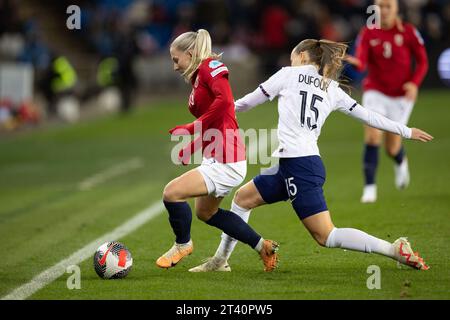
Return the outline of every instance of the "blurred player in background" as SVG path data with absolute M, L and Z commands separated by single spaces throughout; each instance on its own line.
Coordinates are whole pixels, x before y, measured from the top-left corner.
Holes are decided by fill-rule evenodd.
M 360 71 L 369 70 L 363 84 L 364 89 L 363 100 L 364 107 L 377 112 L 392 120 L 402 123 L 407 124 L 418 95 L 418 89 L 428 71 L 428 61 L 423 39 L 415 27 L 407 23 L 402 23 L 399 17 L 399 6 L 397 0 L 376 0 L 375 4 L 379 6 L 380 11 L 381 29 L 364 27 L 358 37 L 355 57 L 347 56 L 346 60 L 353 65 Z M 365 125 L 365 147 L 363 160 L 364 164 L 365 185 L 361 202 L 370 203 L 377 201 L 376 173 L 378 162 L 378 149 L 381 144 L 383 135 L 382 131 Z M 398 189 L 406 188 L 410 180 L 408 161 L 400 136 L 390 133 L 385 133 L 385 148 L 387 153 L 395 162 L 395 184 Z M 415 61 L 415 69 L 412 68 L 412 61 L 413 57 Z
M 228 69 L 211 50 L 211 38 L 206 30 L 201 29 L 196 32 L 186 32 L 177 37 L 171 45 L 170 52 L 174 66 L 174 70 L 180 72 L 193 87 L 189 100 L 189 110 L 197 119 L 192 123 L 175 127 L 169 131 L 173 135 L 192 135 L 199 130 L 201 136 L 179 152 L 179 158 L 183 164 L 188 164 L 191 155 L 200 147 L 204 158 L 200 166 L 171 181 L 165 188 L 163 194 L 163 202 L 169 214 L 169 221 L 176 237 L 175 244 L 157 260 L 156 265 L 162 268 L 169 268 L 174 266 L 184 257 L 192 253 L 193 245 L 190 234 L 192 215 L 190 207 L 186 200 L 194 197 L 197 217 L 208 224 L 217 228 L 254 248 L 263 260 L 265 271 L 271 271 L 276 267 L 278 245 L 273 241 L 264 239 L 235 213 L 218 208 L 222 200 L 235 187 L 241 184 L 246 175 L 246 168 L 245 146 L 240 137 L 234 109 L 234 101 L 228 78 Z M 208 138 L 207 134 L 219 134 Z
M 290 200 L 293 208 L 304 225 L 319 245 L 330 248 L 339 248 L 383 255 L 420 270 L 425 270 L 429 268 L 418 254 L 414 252 L 406 238 L 399 238 L 393 244 L 353 228 L 336 228 L 331 219 L 322 189 L 325 182 L 325 169 L 321 159 L 317 142 L 322 128 L 330 113 L 337 110 L 357 119 L 367 125 L 407 138 L 426 142 L 433 139 L 430 135 L 418 129 L 408 127 L 361 106 L 340 88 L 338 81 L 347 47 L 345 44 L 324 40 L 307 39 L 298 44 L 291 53 L 291 67 L 283 68 L 262 84 L 255 91 L 236 101 L 236 111 L 246 111 L 278 96 L 278 136 L 280 144 L 272 156 L 280 158 L 279 164 L 262 173 L 240 188 L 235 194 L 233 211 L 247 222 L 251 209 L 267 204 Z M 230 270 L 228 259 L 237 242 L 229 236 L 222 233 L 222 240 L 213 258 L 200 266 L 190 269 L 191 272 L 220 271 Z

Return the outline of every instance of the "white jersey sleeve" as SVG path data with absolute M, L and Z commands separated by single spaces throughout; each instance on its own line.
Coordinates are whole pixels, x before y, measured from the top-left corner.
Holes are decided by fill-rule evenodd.
M 259 85 L 259 87 L 251 93 L 248 94 L 235 102 L 235 112 L 241 112 L 248 111 L 256 106 L 268 101 L 268 100 L 272 101 L 276 97 L 278 96 L 283 87 L 283 81 L 284 67 L 276 73 L 263 83 Z
M 267 98 L 271 101 L 276 97 L 277 97 L 283 88 L 283 86 L 285 83 L 285 74 L 286 68 L 283 68 L 273 75 L 267 80 L 259 86 L 260 89 Z
M 410 139 L 412 134 L 411 128 L 397 122 L 391 120 L 377 113 L 365 108 L 359 104 L 340 88 L 335 86 L 334 90 L 335 90 L 334 94 L 336 98 L 335 103 L 335 109 L 360 121 L 372 127 L 382 130 L 398 134 L 405 138 Z
M 269 99 L 263 92 L 259 86 L 257 89 L 243 97 L 235 101 L 235 111 L 238 112 L 244 112 L 249 110 L 269 100 Z

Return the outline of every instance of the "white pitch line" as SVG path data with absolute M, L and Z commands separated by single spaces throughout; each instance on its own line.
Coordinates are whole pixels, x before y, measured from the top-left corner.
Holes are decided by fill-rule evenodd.
M 134 158 L 127 161 L 113 166 L 90 177 L 86 179 L 79 183 L 78 188 L 82 191 L 89 190 L 95 186 L 115 177 L 126 174 L 132 171 L 143 167 L 144 165 L 142 158 Z
M 161 201 L 157 201 L 149 207 L 137 214 L 132 218 L 112 231 L 98 238 L 77 251 L 70 256 L 44 271 L 25 284 L 15 289 L 7 295 L 2 297 L 0 300 L 22 300 L 26 299 L 58 278 L 66 273 L 67 267 L 78 264 L 91 257 L 97 248 L 103 243 L 109 241 L 115 241 L 129 234 L 164 211 L 164 206 Z M 251 143 L 248 147 L 250 151 L 248 158 L 253 159 L 259 150 L 255 147 L 255 143 Z
M 123 237 L 129 234 L 150 220 L 158 215 L 163 211 L 164 207 L 162 202 L 159 201 L 148 208 L 142 211 L 129 220 L 112 231 L 96 239 L 71 255 L 65 259 L 36 276 L 29 282 L 17 288 L 5 296 L 0 299 L 3 300 L 24 300 L 55 280 L 66 273 L 67 267 L 72 265 L 76 265 L 93 256 L 93 252 L 103 243 L 110 241 L 114 241 Z

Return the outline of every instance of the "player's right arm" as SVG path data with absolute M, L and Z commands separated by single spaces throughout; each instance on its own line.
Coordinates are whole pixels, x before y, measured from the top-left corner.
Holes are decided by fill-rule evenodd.
M 404 138 L 409 139 L 418 140 L 424 142 L 432 141 L 433 137 L 426 132 L 416 128 L 410 128 L 398 122 L 389 119 L 360 105 L 340 88 L 337 88 L 336 93 L 337 97 L 336 104 L 336 109 L 364 123 L 369 126 L 385 131 L 400 135 Z
M 235 112 L 244 112 L 249 110 L 253 108 L 270 100 L 271 102 L 279 94 L 282 88 L 283 82 L 283 75 L 284 71 L 281 69 L 258 87 L 252 92 L 248 94 L 242 98 L 235 101 Z
M 260 85 L 259 87 L 252 92 L 239 99 L 235 102 L 235 111 L 238 112 L 244 112 L 249 110 L 259 105 L 264 103 L 270 99 L 264 94 L 263 90 Z

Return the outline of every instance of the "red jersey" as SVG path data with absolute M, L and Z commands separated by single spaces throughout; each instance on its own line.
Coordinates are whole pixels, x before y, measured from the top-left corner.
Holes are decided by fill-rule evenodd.
M 198 119 L 189 124 L 178 126 L 170 131 L 171 133 L 177 129 L 186 129 L 190 134 L 194 134 L 197 127 L 201 126 L 201 144 L 203 156 L 207 158 L 213 158 L 222 163 L 226 163 L 242 161 L 246 159 L 245 152 L 245 145 L 242 140 L 240 135 L 235 113 L 234 101 L 230 85 L 228 79 L 228 68 L 220 61 L 209 58 L 202 62 L 195 73 L 192 78 L 192 90 L 189 100 L 189 111 Z M 195 152 L 199 144 L 197 139 L 184 149 L 180 155 L 184 163 L 191 154 Z
M 361 61 L 361 65 L 356 68 L 360 71 L 368 70 L 367 76 L 363 82 L 364 91 L 373 89 L 381 92 L 389 96 L 396 97 L 406 95 L 402 87 L 407 82 L 412 82 L 419 86 L 422 82 L 428 70 L 428 61 L 423 39 L 415 27 L 411 24 L 405 23 L 403 32 L 395 26 L 388 30 L 363 28 L 358 36 L 356 53 L 356 57 Z M 415 60 L 415 69 L 412 68 L 412 60 L 413 56 Z

